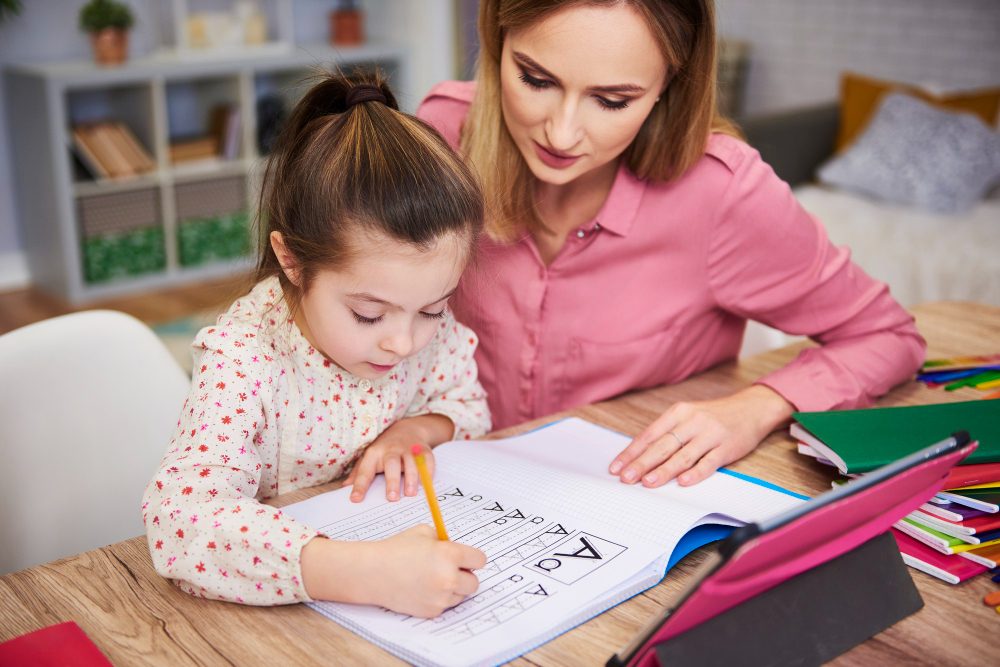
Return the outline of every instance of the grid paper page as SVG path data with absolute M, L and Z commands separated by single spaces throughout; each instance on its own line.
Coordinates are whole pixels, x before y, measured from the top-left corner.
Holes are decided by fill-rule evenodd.
M 799 498 L 726 474 L 715 474 L 697 485 L 682 488 L 674 481 L 656 489 L 624 484 L 606 471 L 610 461 L 631 441 L 628 437 L 577 418 L 571 418 L 514 438 L 478 443 L 450 443 L 435 449 L 439 467 L 457 470 L 473 481 L 503 488 L 532 499 L 575 517 L 599 521 L 603 526 L 615 526 L 629 536 L 672 547 L 681 536 L 695 526 L 704 523 L 736 525 L 767 518 L 803 502 Z
M 477 593 L 434 619 L 418 619 L 377 607 L 324 602 L 309 603 L 310 607 L 406 660 L 421 665 L 447 665 L 498 664 L 523 653 L 655 583 L 662 576 L 661 547 L 623 536 L 612 527 L 596 528 L 594 523 L 570 518 L 531 500 L 473 482 L 444 470 L 434 484 L 450 538 L 481 549 L 487 556 L 487 566 L 475 572 L 481 583 Z M 363 503 L 349 502 L 350 489 L 341 489 L 283 508 L 285 513 L 337 540 L 379 540 L 418 524 L 433 522 L 423 495 L 390 503 L 384 499 L 384 478 L 377 478 Z

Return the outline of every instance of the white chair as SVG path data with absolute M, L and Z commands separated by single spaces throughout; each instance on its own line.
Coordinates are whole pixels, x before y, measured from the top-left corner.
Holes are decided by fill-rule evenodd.
M 162 458 L 191 383 L 153 332 L 140 321 L 122 313 L 110 311 L 87 311 L 46 320 L 0 336 L 0 571 L 0 575 L 143 534 L 141 495 Z

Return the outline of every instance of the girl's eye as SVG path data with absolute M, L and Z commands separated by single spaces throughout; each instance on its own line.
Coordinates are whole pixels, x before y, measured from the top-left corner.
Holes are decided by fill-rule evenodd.
M 520 79 L 529 86 L 536 89 L 543 89 L 548 88 L 551 84 L 551 82 L 546 80 L 533 77 L 528 74 L 526 70 L 521 69 Z
M 429 313 L 421 311 L 420 314 L 428 319 L 432 319 L 436 320 L 441 319 L 445 316 L 445 309 L 437 313 Z
M 611 101 L 599 96 L 598 95 L 597 99 L 601 106 L 607 109 L 616 110 L 624 109 L 628 106 L 629 100 L 615 101 Z
M 370 325 L 375 324 L 379 322 L 383 319 L 383 315 L 373 318 L 363 316 L 352 310 L 352 314 L 357 321 L 361 324 L 365 324 Z

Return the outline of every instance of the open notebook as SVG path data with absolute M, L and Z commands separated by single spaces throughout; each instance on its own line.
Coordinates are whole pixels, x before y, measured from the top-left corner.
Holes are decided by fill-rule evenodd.
M 611 459 L 631 441 L 628 437 L 573 417 L 514 438 L 487 442 L 448 443 L 436 448 L 435 486 L 450 538 L 482 549 L 489 559 L 486 567 L 476 572 L 481 584 L 477 593 L 433 620 L 414 618 L 374 607 L 324 602 L 308 605 L 377 645 L 416 665 L 501 665 L 659 582 L 670 565 L 696 546 L 725 535 L 731 526 L 757 521 L 790 508 L 806 498 L 753 478 L 723 470 L 696 486 L 681 488 L 674 481 L 656 490 L 624 485 L 606 471 Z M 336 540 L 377 540 L 419 523 L 433 523 L 423 494 L 393 503 L 385 502 L 383 477 L 378 477 L 362 504 L 351 503 L 346 488 L 285 507 L 284 512 Z

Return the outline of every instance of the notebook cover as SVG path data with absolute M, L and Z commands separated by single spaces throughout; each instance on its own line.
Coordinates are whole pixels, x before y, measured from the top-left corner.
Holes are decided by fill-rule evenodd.
M 945 555 L 909 536 L 893 528 L 891 532 L 896 541 L 900 552 L 935 568 L 948 573 L 958 578 L 959 582 L 985 572 L 988 568 L 984 567 L 958 555 Z M 926 572 L 932 576 L 937 576 L 932 572 Z
M 950 489 L 958 487 L 986 483 L 994 481 L 1000 481 L 1000 463 L 986 463 L 982 464 L 977 464 L 961 465 L 953 469 L 946 482 L 945 489 Z
M 926 461 L 873 487 L 825 506 L 743 544 L 734 555 L 715 572 L 704 580 L 690 598 L 683 602 L 651 638 L 647 646 L 666 641 L 791 578 L 849 551 L 888 530 L 893 523 L 919 506 L 940 490 L 951 468 L 975 450 L 976 444 L 972 443 L 948 454 Z
M 4 667 L 63 667 L 69 665 L 76 667 L 112 667 L 112 664 L 91 641 L 75 622 L 65 622 L 38 630 L 7 641 L 0 644 L 0 664 Z
M 966 430 L 974 440 L 979 440 L 979 447 L 965 462 L 971 464 L 1000 462 L 1000 430 L 996 426 L 1000 421 L 1000 402 L 976 400 L 941 404 L 822 412 L 796 413 L 792 415 L 804 428 L 838 454 L 846 464 L 848 473 L 868 472 L 949 437 L 955 431 Z
M 973 549 L 960 555 L 966 558 L 972 555 L 991 561 L 994 565 L 994 567 L 1000 567 L 1000 544 L 994 544 Z

